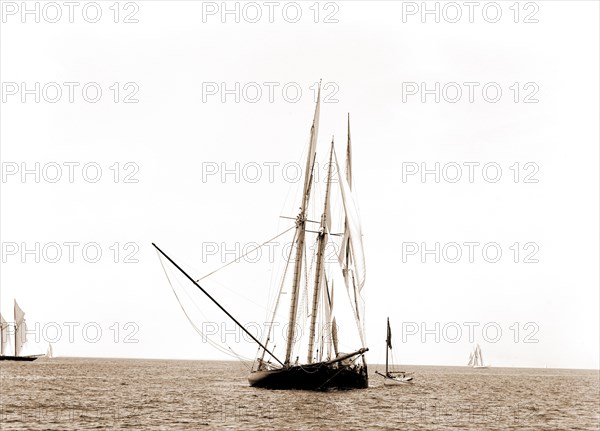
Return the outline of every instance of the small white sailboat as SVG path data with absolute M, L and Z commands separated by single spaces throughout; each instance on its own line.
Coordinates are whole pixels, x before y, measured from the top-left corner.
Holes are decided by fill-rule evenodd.
M 46 354 L 46 358 L 51 359 L 54 357 L 53 352 L 52 344 L 50 343 L 49 342 Z
M 413 383 L 413 376 L 408 376 L 406 372 L 402 371 L 392 371 L 389 362 L 389 357 L 392 350 L 392 340 L 391 329 L 388 317 L 387 322 L 386 354 L 386 365 L 385 374 L 376 371 L 376 373 L 384 377 L 384 386 L 393 386 L 404 385 Z
M 490 366 L 484 364 L 482 353 L 479 344 L 475 344 L 477 345 L 472 349 L 474 350 L 470 353 L 469 360 L 467 366 L 474 368 L 487 368 Z

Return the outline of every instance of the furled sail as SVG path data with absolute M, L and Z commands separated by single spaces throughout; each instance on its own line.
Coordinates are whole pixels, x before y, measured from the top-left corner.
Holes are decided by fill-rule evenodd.
M 364 286 L 366 275 L 366 269 L 364 252 L 362 240 L 362 233 L 358 207 L 346 178 L 342 175 L 338 175 L 343 204 L 347 223 L 347 234 L 349 238 L 350 247 L 353 259 L 356 281 L 357 290 L 360 292 Z M 340 172 L 339 163 L 336 155 L 337 172 Z
M 392 339 L 391 328 L 389 323 L 389 319 L 388 317 L 387 324 L 387 337 L 386 341 L 387 347 L 388 349 L 392 349 Z
M 4 356 L 6 351 L 6 347 L 8 339 L 8 324 L 5 320 L 1 314 L 0 315 L 0 335 L 1 339 L 0 344 L 0 355 Z
M 26 341 L 27 326 L 25 320 L 25 314 L 18 305 L 15 299 L 14 305 L 14 309 L 15 325 L 16 328 L 15 333 L 15 355 L 19 356 L 22 348 Z

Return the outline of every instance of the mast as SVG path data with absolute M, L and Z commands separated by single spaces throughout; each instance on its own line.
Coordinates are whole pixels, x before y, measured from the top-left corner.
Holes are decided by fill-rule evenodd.
M 350 115 L 348 112 L 347 138 L 347 148 L 346 157 L 347 179 L 350 189 L 352 188 L 352 173 L 351 169 L 352 165 L 351 142 L 350 123 Z
M 18 357 L 18 352 L 17 348 L 18 342 L 18 335 L 17 316 L 17 307 L 16 298 L 14 301 L 14 318 L 15 320 L 14 325 L 15 329 L 14 342 L 15 344 L 14 349 L 14 355 Z
M 310 327 L 308 351 L 308 356 L 307 360 L 309 364 L 312 363 L 312 358 L 314 345 L 315 331 L 321 281 L 323 274 L 323 269 L 324 253 L 327 240 L 327 226 L 328 222 L 327 215 L 329 211 L 329 201 L 331 184 L 332 162 L 334 143 L 332 138 L 329 161 L 327 181 L 324 208 L 321 218 L 321 222 L 318 237 L 318 243 L 316 267 L 311 318 Z
M 348 127 L 347 138 L 346 161 L 346 179 L 348 184 L 350 191 L 352 187 L 351 158 L 351 146 L 350 123 L 350 115 L 348 112 Z M 344 278 L 347 278 L 350 265 L 350 237 L 345 235 L 344 254 L 345 259 L 343 271 Z M 348 221 L 346 216 L 344 222 L 344 232 L 348 232 Z
M 297 239 L 293 281 L 291 298 L 287 336 L 286 354 L 284 362 L 286 366 L 290 363 L 295 335 L 295 331 L 298 302 L 298 294 L 301 280 L 302 268 L 302 258 L 304 254 L 305 227 L 306 221 L 306 213 L 309 201 L 313 174 L 313 169 L 316 152 L 316 143 L 318 135 L 318 123 L 320 111 L 320 82 L 313 121 L 310 134 L 310 142 L 308 151 L 302 200 L 299 214 L 296 220 L 296 231 L 295 235 Z
M 351 248 L 351 240 L 348 234 L 345 238 L 345 243 L 343 246 L 345 262 L 344 263 L 343 274 L 346 281 L 346 285 L 349 285 L 347 280 L 349 276 L 351 277 L 353 294 L 357 317 L 360 321 L 358 300 L 355 279 L 350 269 L 352 263 Z M 348 185 L 348 189 L 352 191 L 352 156 L 351 143 L 350 120 L 350 115 L 348 112 L 347 137 L 346 160 L 346 178 Z M 344 223 L 344 232 L 348 232 L 348 219 L 346 216 Z
M 343 267 L 343 274 L 346 286 L 349 287 L 349 281 L 351 282 L 356 318 L 359 323 L 360 328 L 364 328 L 364 316 L 361 316 L 359 302 L 359 296 L 357 290 L 357 285 L 354 271 L 356 270 L 356 266 L 354 266 L 354 270 L 351 270 L 351 266 L 355 263 L 351 248 L 351 240 L 348 216 L 346 215 L 344 222 L 345 242 L 343 246 L 345 261 Z M 347 137 L 346 160 L 346 180 L 348 184 L 348 189 L 352 192 L 352 182 L 353 178 L 352 171 L 352 153 L 351 138 L 350 117 L 350 113 L 348 113 L 347 120 Z M 363 355 L 362 359 L 364 367 L 366 365 L 366 359 Z M 361 332 L 361 340 L 364 344 L 364 338 Z
M 350 119 L 350 113 L 348 113 L 347 136 L 346 164 L 346 177 L 348 184 L 349 190 L 352 191 L 352 153 L 351 142 Z M 359 310 L 359 304 L 358 297 L 354 275 L 352 273 L 352 282 L 354 298 L 356 310 L 358 316 Z M 350 264 L 350 238 L 348 237 L 346 248 L 346 255 L 347 259 L 346 264 L 346 268 L 349 268 Z M 349 223 L 346 217 L 345 224 Z M 358 317 L 361 319 L 361 316 Z
M 387 319 L 387 328 L 386 347 L 386 376 L 389 375 L 388 370 L 388 359 L 389 351 L 391 347 L 391 330 L 389 322 L 389 316 Z

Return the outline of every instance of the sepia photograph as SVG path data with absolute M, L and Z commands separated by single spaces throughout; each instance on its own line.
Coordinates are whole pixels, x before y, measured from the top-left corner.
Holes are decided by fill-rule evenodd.
M 596 0 L 401 1 L 327 0 L 274 1 L 124 0 L 68 1 L 0 0 L 0 430 L 345 430 L 600 431 L 600 3 Z

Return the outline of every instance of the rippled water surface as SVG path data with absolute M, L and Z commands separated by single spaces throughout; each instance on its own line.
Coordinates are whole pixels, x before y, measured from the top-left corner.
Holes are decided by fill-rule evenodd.
M 516 430 L 599 429 L 599 371 L 495 368 L 476 370 L 460 367 L 411 367 L 416 383 L 408 386 L 383 387 L 381 377 L 371 374 L 369 390 L 316 392 L 298 391 L 274 391 L 250 388 L 246 381 L 247 370 L 244 364 L 231 362 L 94 359 L 58 358 L 49 360 L 43 358 L 31 363 L 0 362 L 0 430 L 126 429 L 147 430 L 242 429 L 262 430 L 267 429 L 332 429 L 407 430 L 428 429 Z M 379 367 L 370 366 L 370 374 Z

